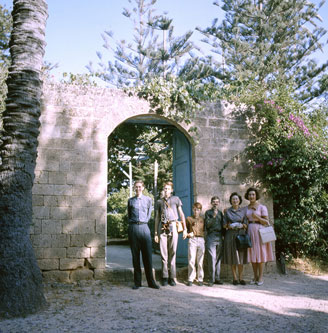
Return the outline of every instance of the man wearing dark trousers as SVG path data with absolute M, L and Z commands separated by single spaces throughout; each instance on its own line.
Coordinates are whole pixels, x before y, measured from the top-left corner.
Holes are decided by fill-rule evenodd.
M 128 220 L 129 218 L 128 236 L 131 249 L 134 271 L 134 284 L 133 289 L 139 289 L 142 284 L 142 278 L 140 262 L 140 251 L 141 251 L 145 273 L 148 285 L 151 288 L 158 289 L 160 288 L 154 279 L 152 267 L 152 243 L 150 231 L 148 225 L 151 216 L 152 204 L 151 198 L 142 194 L 144 187 L 144 182 L 139 180 L 135 182 L 134 187 L 136 195 L 128 200 Z

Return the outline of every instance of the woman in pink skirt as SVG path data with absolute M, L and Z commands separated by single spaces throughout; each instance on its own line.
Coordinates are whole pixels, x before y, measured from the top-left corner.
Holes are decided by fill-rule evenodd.
M 264 226 L 269 225 L 269 220 L 267 207 L 257 202 L 260 197 L 257 189 L 250 187 L 246 192 L 245 197 L 250 203 L 247 207 L 246 214 L 249 224 L 248 229 L 248 233 L 252 241 L 252 248 L 248 248 L 248 260 L 252 265 L 254 277 L 250 284 L 256 284 L 259 286 L 263 284 L 263 275 L 264 263 L 274 260 L 273 252 L 271 243 L 262 244 L 260 237 L 259 230 L 261 228 Z

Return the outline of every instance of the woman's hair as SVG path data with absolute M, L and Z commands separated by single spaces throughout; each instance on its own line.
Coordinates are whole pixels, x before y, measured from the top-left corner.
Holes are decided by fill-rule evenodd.
M 245 199 L 247 199 L 248 201 L 249 192 L 254 191 L 256 195 L 256 200 L 260 199 L 260 195 L 258 190 L 256 188 L 252 187 L 251 187 L 249 188 L 248 188 L 245 194 Z
M 202 208 L 202 207 L 201 203 L 197 202 L 196 201 L 193 205 L 193 208 L 196 208 L 201 210 Z
M 232 206 L 232 197 L 234 196 L 238 196 L 239 200 L 239 204 L 243 203 L 242 202 L 242 199 L 241 194 L 240 196 L 237 192 L 233 192 L 230 196 L 229 201 Z

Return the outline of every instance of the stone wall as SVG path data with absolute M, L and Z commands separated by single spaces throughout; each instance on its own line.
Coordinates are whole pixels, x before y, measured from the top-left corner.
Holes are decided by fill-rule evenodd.
M 90 278 L 103 278 L 105 271 L 106 222 L 107 152 L 107 138 L 118 125 L 131 117 L 149 114 L 148 103 L 135 97 L 129 97 L 120 91 L 101 88 L 80 87 L 61 85 L 45 85 L 44 91 L 36 173 L 33 189 L 33 225 L 31 229 L 31 238 L 38 262 L 45 278 L 52 278 L 62 281 L 69 281 Z M 244 194 L 248 172 L 242 161 L 232 161 L 233 157 L 244 150 L 247 140 L 247 134 L 244 122 L 232 116 L 230 106 L 220 102 L 204 106 L 203 110 L 199 112 L 194 124 L 198 129 L 197 137 L 191 137 L 188 133 L 188 127 L 166 119 L 186 135 L 192 144 L 194 201 L 200 201 L 207 210 L 212 195 L 220 195 L 222 203 L 222 208 L 227 207 L 229 195 L 233 190 Z M 271 200 L 267 198 L 264 202 L 268 205 L 270 216 L 273 217 Z

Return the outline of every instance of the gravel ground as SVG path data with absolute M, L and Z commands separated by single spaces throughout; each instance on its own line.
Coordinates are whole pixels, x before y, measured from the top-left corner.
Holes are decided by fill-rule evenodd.
M 194 285 L 188 288 L 182 280 L 174 287 L 169 286 L 156 290 L 145 287 L 133 291 L 130 285 L 115 285 L 102 281 L 84 282 L 72 285 L 54 283 L 45 285 L 45 293 L 49 306 L 43 311 L 25 318 L 20 318 L 0 320 L 0 333 L 47 332 L 163 332 L 322 332 L 327 332 L 328 324 L 328 275 L 320 276 L 313 276 L 300 273 L 290 273 L 285 276 L 277 274 L 269 274 L 265 276 L 265 283 L 261 286 L 233 286 L 230 281 L 225 281 L 224 285 L 205 286 L 201 287 Z

